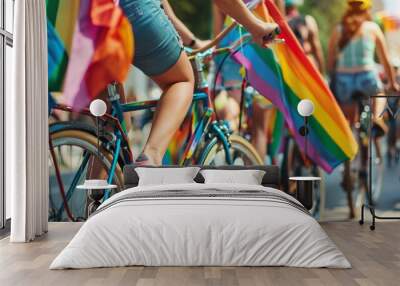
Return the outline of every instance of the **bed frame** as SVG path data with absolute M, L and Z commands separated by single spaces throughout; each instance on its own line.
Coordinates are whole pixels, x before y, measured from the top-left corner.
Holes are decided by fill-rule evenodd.
M 263 186 L 275 188 L 280 190 L 280 170 L 278 166 L 270 165 L 265 166 L 213 166 L 197 166 L 203 169 L 208 169 L 231 170 L 255 170 L 253 169 L 266 171 L 266 173 L 263 178 L 262 183 Z M 123 170 L 124 180 L 124 189 L 135 187 L 138 185 L 139 177 L 135 170 L 135 168 L 139 166 L 133 165 L 126 165 Z M 204 183 L 204 179 L 199 173 L 194 180 L 199 183 Z M 182 168 L 179 166 L 162 166 L 162 168 Z M 147 166 L 147 168 L 155 168 L 151 166 Z

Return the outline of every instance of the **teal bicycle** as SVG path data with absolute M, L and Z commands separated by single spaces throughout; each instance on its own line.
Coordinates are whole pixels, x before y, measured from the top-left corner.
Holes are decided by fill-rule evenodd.
M 157 105 L 157 100 L 140 102 L 122 103 L 120 93 L 116 83 L 108 85 L 108 101 L 112 111 L 99 118 L 99 125 L 102 131 L 98 135 L 93 117 L 87 108 L 78 113 L 85 120 L 77 121 L 62 121 L 53 123 L 49 126 L 50 170 L 50 196 L 49 221 L 79 221 L 87 219 L 87 210 L 90 200 L 85 192 L 75 189 L 88 178 L 106 179 L 109 184 L 114 184 L 119 187 L 112 192 L 117 192 L 123 189 L 122 169 L 125 165 L 133 163 L 133 154 L 128 140 L 126 124 L 124 117 L 124 113 L 154 109 Z M 249 41 L 248 34 L 228 48 L 210 49 L 233 28 L 230 27 L 223 32 L 205 49 L 193 52 L 190 57 L 196 77 L 196 90 L 190 110 L 195 107 L 200 110 L 201 115 L 191 132 L 179 161 L 179 165 L 263 165 L 262 160 L 252 145 L 243 136 L 233 134 L 227 122 L 216 120 L 205 72 L 205 63 L 218 54 L 231 53 L 241 45 Z M 58 103 L 52 110 L 73 113 L 72 108 Z M 98 200 L 105 200 L 113 194 L 110 190 L 96 194 Z

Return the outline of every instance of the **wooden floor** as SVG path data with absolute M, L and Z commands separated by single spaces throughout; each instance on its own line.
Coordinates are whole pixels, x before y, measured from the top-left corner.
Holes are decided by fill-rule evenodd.
M 10 244 L 7 238 L 0 241 L 0 286 L 35 285 L 66 285 L 70 286 L 81 285 L 132 285 L 143 286 L 164 285 L 168 286 L 191 285 L 224 285 L 228 286 L 295 285 L 380 285 L 385 286 L 400 285 L 400 222 L 379 222 L 376 232 L 371 232 L 367 225 L 360 226 L 355 222 L 337 222 L 335 223 L 322 223 L 323 227 L 351 262 L 354 269 L 347 270 L 323 269 L 304 269 L 277 267 L 222 267 L 178 267 L 174 268 L 156 267 L 133 267 L 104 269 L 49 271 L 48 267 L 51 262 L 73 236 L 79 228 L 80 224 L 62 223 L 51 223 L 48 234 L 32 243 L 26 244 Z

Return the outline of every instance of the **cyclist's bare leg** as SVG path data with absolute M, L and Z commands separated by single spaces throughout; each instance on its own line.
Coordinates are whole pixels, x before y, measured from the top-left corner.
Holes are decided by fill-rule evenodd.
M 162 165 L 162 159 L 170 141 L 182 122 L 192 101 L 194 88 L 194 77 L 191 65 L 185 53 L 182 53 L 176 64 L 163 74 L 151 78 L 159 85 L 163 92 L 153 119 L 152 126 L 149 137 L 145 145 L 143 152 L 148 158 L 148 164 L 157 165 Z
M 355 213 L 353 200 L 352 193 L 354 186 L 353 182 L 351 166 L 351 162 L 347 160 L 344 164 L 344 170 L 342 186 L 345 192 L 346 192 L 348 205 L 349 209 L 349 218 L 352 219 L 355 217 Z
M 385 122 L 383 116 L 381 116 L 386 106 L 386 99 L 384 98 L 375 98 L 374 103 L 373 112 L 374 124 L 378 125 L 383 131 L 386 134 L 388 131 L 388 127 Z M 374 143 L 376 151 L 376 156 L 379 161 L 381 161 L 382 157 L 381 146 L 380 142 L 381 137 L 374 136 Z
M 382 150 L 380 140 L 381 142 L 380 138 L 375 137 L 374 140 L 375 149 L 376 153 L 376 159 L 379 160 L 374 163 L 379 163 L 379 165 L 382 161 Z
M 233 97 L 229 96 L 228 92 L 224 90 L 222 90 L 216 97 L 214 102 L 214 106 L 216 110 L 216 113 L 219 119 L 223 119 L 229 122 L 229 125 L 232 131 L 237 131 L 238 129 L 239 120 L 240 116 L 240 107 L 236 100 Z
M 357 104 L 351 103 L 347 104 L 341 105 L 341 108 L 345 116 L 351 127 L 352 127 L 358 122 L 359 118 L 358 109 Z
M 344 164 L 343 180 L 341 185 L 346 193 L 349 210 L 349 218 L 352 219 L 355 217 L 355 212 L 352 194 L 353 188 L 354 190 L 354 185 L 351 166 L 351 162 L 347 160 Z M 359 116 L 358 108 L 357 104 L 351 103 L 347 104 L 341 105 L 342 110 L 351 127 L 356 125 L 354 124 L 359 121 Z
M 388 131 L 388 127 L 385 123 L 383 116 L 380 116 L 383 112 L 386 106 L 386 99 L 384 98 L 375 98 L 373 104 L 373 121 L 376 126 L 380 126 L 378 127 L 386 134 Z
M 237 131 L 238 130 L 239 122 L 240 110 L 241 92 L 240 88 L 236 88 L 228 91 L 228 98 L 220 113 L 222 115 L 222 119 L 224 119 L 228 121 L 232 130 Z M 224 82 L 224 86 L 229 87 L 236 87 L 241 85 L 241 81 L 235 80 L 227 80 Z M 222 92 L 219 96 L 225 96 Z
M 267 129 L 268 115 L 269 117 L 268 111 L 259 106 L 257 103 L 254 103 L 253 108 L 253 124 L 252 131 L 252 138 L 251 142 L 256 149 L 262 159 L 264 160 L 267 152 Z
M 222 113 L 223 113 L 223 118 L 229 122 L 229 127 L 230 125 L 231 130 L 235 132 L 238 131 L 240 118 L 240 107 L 236 100 L 232 97 L 228 96 L 225 106 Z

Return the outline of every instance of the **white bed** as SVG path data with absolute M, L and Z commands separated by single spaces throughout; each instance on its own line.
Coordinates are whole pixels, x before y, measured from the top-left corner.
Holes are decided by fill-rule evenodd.
M 84 224 L 74 238 L 52 263 L 49 269 L 108 267 L 135 265 L 156 266 L 275 266 L 349 268 L 352 266 L 320 226 L 294 198 L 276 189 L 261 186 L 230 184 L 203 184 L 193 183 L 161 186 L 140 186 L 128 189 L 112 197 L 100 206 L 99 210 Z

